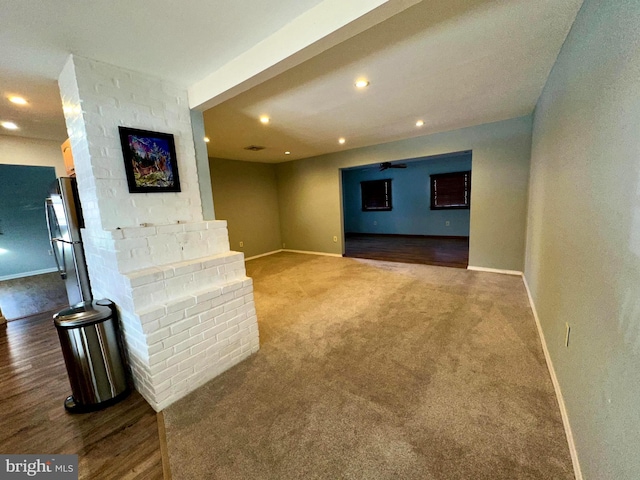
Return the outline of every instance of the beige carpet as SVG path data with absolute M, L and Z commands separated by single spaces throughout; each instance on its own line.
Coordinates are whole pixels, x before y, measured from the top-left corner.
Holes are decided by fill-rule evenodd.
M 261 351 L 165 410 L 168 449 L 173 480 L 194 479 L 563 479 L 573 478 L 570 457 L 557 403 L 521 278 L 448 268 L 282 253 L 247 262 L 248 275 L 253 276 L 261 339 Z

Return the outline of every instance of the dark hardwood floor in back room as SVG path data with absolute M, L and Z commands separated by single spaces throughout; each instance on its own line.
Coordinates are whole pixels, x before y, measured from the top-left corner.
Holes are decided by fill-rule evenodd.
M 350 234 L 346 234 L 345 239 L 345 256 L 349 257 L 408 263 L 412 263 L 461 268 L 466 268 L 468 264 L 469 241 L 468 237 L 436 237 L 400 235 Z
M 134 392 L 122 402 L 98 412 L 70 415 L 64 410 L 63 401 L 71 392 L 58 339 L 50 314 L 40 314 L 0 326 L 0 454 L 79 454 L 79 479 L 163 479 L 163 471 L 156 414 L 138 393 Z

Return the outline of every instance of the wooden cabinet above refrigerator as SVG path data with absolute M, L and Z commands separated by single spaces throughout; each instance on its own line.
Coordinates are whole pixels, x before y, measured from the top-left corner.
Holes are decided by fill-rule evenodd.
M 70 139 L 67 139 L 61 146 L 64 162 L 65 167 L 67 175 L 71 177 L 75 177 L 75 171 L 73 155 L 72 153 Z

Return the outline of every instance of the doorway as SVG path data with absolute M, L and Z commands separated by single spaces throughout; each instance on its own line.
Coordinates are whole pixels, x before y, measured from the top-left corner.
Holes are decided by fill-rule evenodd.
M 51 254 L 51 247 L 47 230 L 44 203 L 45 199 L 49 194 L 56 178 L 54 167 L 2 164 L 0 168 L 0 309 L 5 317 L 10 320 L 53 310 L 67 303 L 64 283 L 57 272 L 56 264 Z
M 468 267 L 472 156 L 471 150 L 449 154 L 372 164 L 342 170 L 343 224 L 345 235 L 345 256 L 408 263 L 416 263 L 461 268 Z

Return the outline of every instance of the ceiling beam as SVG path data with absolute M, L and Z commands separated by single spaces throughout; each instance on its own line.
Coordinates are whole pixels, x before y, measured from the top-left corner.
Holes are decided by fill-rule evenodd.
M 202 111 L 213 107 L 305 61 L 420 2 L 420 0 L 351 0 L 347 2 L 343 0 L 324 0 L 317 5 L 295 19 L 284 27 L 208 76 L 191 86 L 188 90 L 190 108 Z

